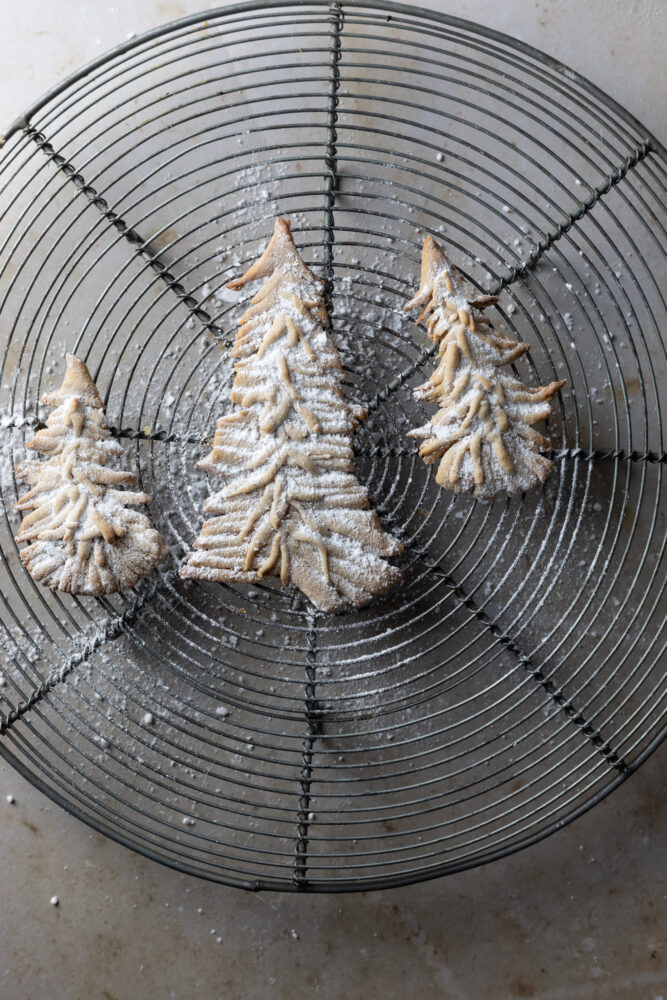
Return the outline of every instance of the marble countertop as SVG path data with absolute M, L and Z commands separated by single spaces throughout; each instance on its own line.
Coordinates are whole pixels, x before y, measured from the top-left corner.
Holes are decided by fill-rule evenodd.
M 0 768 L 0 851 L 4 895 L 0 940 L 0 996 L 13 1000 L 181 1000 L 294 1000 L 299 997 L 333 1000 L 402 1000 L 408 995 L 449 1000 L 656 1000 L 667 997 L 667 885 L 657 876 L 667 870 L 667 754 L 659 751 L 621 788 L 578 821 L 534 847 L 485 867 L 401 890 L 345 895 L 300 896 L 272 893 L 253 894 L 205 883 L 157 866 L 94 832 L 61 811 L 7 767 Z
M 343 1000 L 403 997 L 409 993 L 448 1000 L 667 1000 L 667 884 L 657 876 L 667 871 L 667 756 L 662 749 L 610 798 L 550 839 L 486 867 L 405 889 L 340 896 L 253 895 L 199 881 L 148 861 L 93 832 L 54 805 L 7 766 L 0 764 L 0 860 L 3 879 L 3 904 L 0 922 L 0 996 L 9 1000 L 179 1000 L 194 995 L 206 1000 L 310 997 Z M 488 24 L 533 44 L 581 72 L 625 106 L 663 141 L 665 134 L 664 67 L 659 42 L 665 8 L 656 0 L 590 0 L 585 9 L 577 0 L 450 0 L 433 0 L 439 9 Z M 200 4 L 170 0 L 77 0 L 65 6 L 54 0 L 4 0 L 5 52 L 0 75 L 0 121 L 3 126 L 63 76 L 131 34 L 198 10 Z

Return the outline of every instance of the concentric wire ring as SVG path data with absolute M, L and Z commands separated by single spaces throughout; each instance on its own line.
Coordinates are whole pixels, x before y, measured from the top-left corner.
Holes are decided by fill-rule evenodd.
M 664 252 L 664 154 L 638 123 L 588 83 L 525 45 L 467 22 L 391 3 L 247 3 L 184 19 L 124 44 L 53 90 L 8 130 L 0 167 L 3 497 L 0 752 L 46 793 L 94 827 L 155 859 L 196 875 L 244 887 L 318 890 L 376 888 L 429 878 L 491 860 L 539 839 L 591 806 L 639 766 L 664 735 L 664 398 L 664 300 L 653 264 Z M 176 570 L 198 531 L 208 483 L 195 466 L 227 402 L 233 372 L 228 351 L 243 304 L 223 286 L 262 251 L 276 214 L 289 215 L 303 257 L 326 277 L 332 329 L 344 363 L 347 396 L 370 407 L 355 443 L 357 470 L 387 528 L 405 541 L 404 584 L 368 609 L 327 617 L 272 581 L 254 588 L 185 583 Z M 515 370 L 530 384 L 567 378 L 550 424 L 555 470 L 541 493 L 481 505 L 442 492 L 404 434 L 428 412 L 411 395 L 432 366 L 425 334 L 406 319 L 402 307 L 417 285 L 420 241 L 427 232 L 441 238 L 480 289 L 503 289 L 493 320 L 533 346 Z M 65 350 L 86 357 L 158 524 L 173 558 L 135 592 L 97 601 L 47 593 L 24 574 L 17 555 L 14 466 L 42 412 L 38 397 L 61 376 Z

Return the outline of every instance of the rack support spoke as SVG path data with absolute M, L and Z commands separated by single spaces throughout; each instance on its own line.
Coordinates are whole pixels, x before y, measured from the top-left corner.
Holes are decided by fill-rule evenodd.
M 410 549 L 424 562 L 431 574 L 445 585 L 457 601 L 491 632 L 501 645 L 512 653 L 521 667 L 526 671 L 570 721 L 595 748 L 613 768 L 624 774 L 628 771 L 627 764 L 612 747 L 599 730 L 589 723 L 583 714 L 555 683 L 522 651 L 509 634 L 495 621 L 466 592 L 427 552 L 414 545 L 410 545 Z
M 590 212 L 600 199 L 624 178 L 630 170 L 647 157 L 654 147 L 648 140 L 638 145 L 593 191 L 589 197 L 580 202 L 577 208 L 545 237 L 534 245 L 533 249 L 525 261 L 514 267 L 488 290 L 482 290 L 481 295 L 495 295 L 532 270 L 554 243 L 569 231 L 572 226 Z M 376 410 L 391 394 L 399 389 L 431 359 L 437 355 L 438 346 L 434 344 L 420 353 L 416 360 L 396 376 L 364 405 L 368 412 Z
M 126 632 L 137 620 L 142 609 L 160 593 L 165 583 L 178 576 L 177 570 L 172 570 L 152 583 L 143 594 L 138 597 L 126 611 L 99 627 L 97 634 L 83 644 L 79 650 L 68 658 L 62 666 L 55 670 L 34 690 L 26 701 L 22 702 L 5 716 L 0 718 L 0 736 L 5 735 L 12 726 L 59 684 L 65 680 L 74 669 L 87 661 L 93 653 L 106 643 L 114 641 Z
M 134 248 L 137 255 L 146 262 L 155 275 L 172 291 L 188 310 L 190 314 L 198 320 L 206 330 L 227 347 L 231 346 L 234 337 L 216 324 L 209 312 L 203 308 L 195 296 L 191 294 L 151 248 L 150 241 L 145 239 L 110 207 L 106 198 L 87 182 L 75 165 L 62 154 L 56 150 L 45 134 L 28 125 L 23 131 L 38 146 L 50 162 L 54 164 L 89 202 L 107 221 Z

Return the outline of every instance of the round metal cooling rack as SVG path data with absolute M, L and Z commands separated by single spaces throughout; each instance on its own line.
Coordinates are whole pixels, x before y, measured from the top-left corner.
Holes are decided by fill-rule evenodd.
M 638 767 L 664 736 L 664 462 L 665 308 L 654 263 L 664 258 L 664 153 L 638 122 L 579 76 L 518 41 L 463 21 L 394 3 L 240 4 L 167 25 L 119 47 L 56 87 L 7 131 L 0 164 L 2 365 L 2 652 L 0 747 L 3 756 L 49 796 L 97 829 L 152 858 L 200 876 L 248 888 L 340 890 L 395 886 L 487 862 L 544 837 L 593 805 Z M 244 304 L 223 286 L 262 251 L 277 213 L 288 216 L 305 259 L 324 274 L 333 332 L 347 372 L 346 393 L 370 409 L 356 440 L 358 472 L 386 526 L 405 541 L 403 585 L 368 609 L 327 617 L 281 587 L 206 586 L 180 581 L 176 570 L 198 531 L 208 483 L 195 466 L 229 397 L 229 347 Z M 567 378 L 550 423 L 554 470 L 542 492 L 485 506 L 440 491 L 404 432 L 425 419 L 411 392 L 434 364 L 427 337 L 402 312 L 417 285 L 421 239 L 439 237 L 481 290 L 502 292 L 493 320 L 533 346 L 516 371 L 531 384 Z M 136 591 L 100 600 L 53 594 L 34 584 L 17 559 L 14 467 L 44 413 L 38 398 L 61 379 L 66 350 L 85 356 L 150 505 L 173 558 Z

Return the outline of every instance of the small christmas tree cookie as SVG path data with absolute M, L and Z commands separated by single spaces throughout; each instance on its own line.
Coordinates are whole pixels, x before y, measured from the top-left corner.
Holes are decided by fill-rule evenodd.
M 341 389 L 343 374 L 337 349 L 328 336 L 321 281 L 304 265 L 292 240 L 288 221 L 279 218 L 265 253 L 243 276 L 227 286 L 240 290 L 250 281 L 267 278 L 240 322 L 232 355 L 238 359 L 231 397 L 235 410 L 218 420 L 212 451 L 199 466 L 221 478 L 225 485 L 206 502 L 204 511 L 214 516 L 204 524 L 194 550 L 181 570 L 182 577 L 206 580 L 256 583 L 271 575 L 280 576 L 282 584 L 295 583 L 320 610 L 337 611 L 349 604 L 362 606 L 400 580 L 401 572 L 382 558 L 400 553 L 403 545 L 383 531 L 375 512 L 369 509 L 368 492 L 355 479 L 351 435 L 366 411 L 345 401 Z
M 429 236 L 423 246 L 421 285 L 418 293 L 405 307 L 406 311 L 422 307 L 417 323 L 428 317 L 428 334 L 439 347 L 440 362 L 428 381 L 413 392 L 416 398 L 437 403 L 440 409 L 425 425 L 409 432 L 409 436 L 424 439 L 418 452 L 427 464 L 440 461 L 435 480 L 446 489 L 488 500 L 502 493 L 521 493 L 545 481 L 553 465 L 541 452 L 549 448 L 551 443 L 532 427 L 552 414 L 548 400 L 565 384 L 561 380 L 533 390 L 499 368 L 516 360 L 528 350 L 528 345 L 501 336 L 479 311 L 498 300 L 493 296 L 481 296 L 451 263 L 437 243 Z
M 30 543 L 20 553 L 23 564 L 35 580 L 53 589 L 79 594 L 101 596 L 132 586 L 152 571 L 165 557 L 168 550 L 147 516 L 130 508 L 150 502 L 147 494 L 130 492 L 118 488 L 136 483 L 134 474 L 106 468 L 110 459 L 122 455 L 122 447 L 113 439 L 105 421 L 102 400 L 84 362 L 68 353 L 66 375 L 60 390 L 42 396 L 42 404 L 56 407 L 48 417 L 46 425 L 26 446 L 47 456 L 47 460 L 26 460 L 16 467 L 17 478 L 26 480 L 33 488 L 14 505 L 17 510 L 30 511 L 23 519 L 16 541 Z

